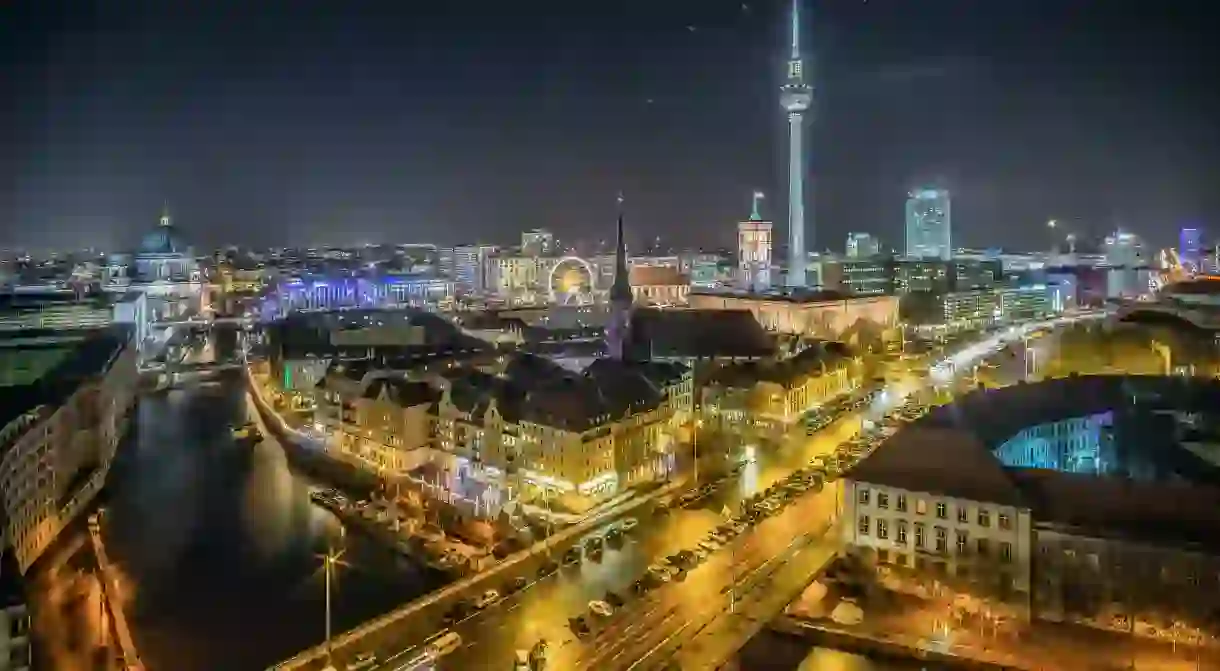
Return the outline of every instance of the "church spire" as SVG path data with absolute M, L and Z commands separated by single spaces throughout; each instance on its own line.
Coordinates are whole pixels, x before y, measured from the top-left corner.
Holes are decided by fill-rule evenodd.
M 610 301 L 610 313 L 606 333 L 606 343 L 610 358 L 621 361 L 627 359 L 627 344 L 630 333 L 633 298 L 630 284 L 623 225 L 623 197 L 621 192 L 618 197 L 617 238 L 615 262 L 615 274 L 609 297 Z
M 160 221 L 160 226 L 164 227 L 168 227 L 172 226 L 172 221 L 168 201 L 164 201 Z
M 624 234 L 623 219 L 623 205 L 624 199 L 621 192 L 617 199 L 618 206 L 617 229 L 615 260 L 615 273 L 609 299 L 613 302 L 623 301 L 631 303 L 632 297 Z

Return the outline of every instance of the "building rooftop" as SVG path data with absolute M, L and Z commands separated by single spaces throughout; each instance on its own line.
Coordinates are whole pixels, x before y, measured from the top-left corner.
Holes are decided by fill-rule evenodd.
M 751 387 L 758 382 L 770 382 L 788 387 L 793 387 L 810 378 L 845 365 L 851 360 L 851 352 L 841 343 L 830 341 L 820 341 L 790 357 L 780 360 L 769 359 L 739 362 L 723 366 L 712 372 L 709 378 L 710 384 L 742 388 Z
M 871 455 L 852 469 L 848 476 L 852 480 L 913 491 L 1024 508 L 1023 497 L 999 461 L 992 454 L 988 446 L 967 431 L 934 427 L 909 427 L 887 440 Z
M 699 289 L 691 291 L 691 295 L 709 296 L 752 300 L 781 301 L 801 304 L 831 302 L 876 297 L 860 297 L 839 291 L 811 289 L 803 290 L 776 290 L 764 292 L 736 291 Z
M 1220 405 L 1220 382 L 1157 376 L 1081 376 L 967 394 L 954 403 L 936 409 L 884 441 L 873 454 L 852 469 L 847 477 L 855 481 L 1030 509 L 1037 523 L 1074 529 L 1096 534 L 1220 547 L 1220 520 L 1213 512 L 1220 508 L 1220 489 L 1209 475 L 1177 469 L 1172 479 L 1151 481 L 1040 469 L 1005 467 L 993 450 L 1027 427 L 1110 411 L 1139 398 L 1141 408 L 1215 412 Z
M 56 406 L 73 393 L 82 381 L 103 372 L 128 341 L 126 329 L 115 327 L 103 330 L 58 332 L 22 332 L 16 335 L 0 334 L 0 366 L 19 368 L 17 373 L 3 373 L 10 383 L 0 383 L 0 427 L 6 426 L 15 419 L 43 405 Z
M 744 310 L 719 310 L 638 308 L 632 314 L 628 351 L 633 358 L 644 360 L 662 358 L 690 358 L 694 359 L 733 358 L 751 359 L 774 356 L 776 349 L 775 339 L 760 325 L 751 312 Z

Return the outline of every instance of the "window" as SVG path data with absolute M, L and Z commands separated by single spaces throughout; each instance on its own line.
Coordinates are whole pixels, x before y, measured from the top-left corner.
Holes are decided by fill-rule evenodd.
M 916 499 L 915 512 L 920 515 L 924 515 L 927 511 L 927 507 L 926 502 L 922 499 Z
M 978 538 L 977 541 L 977 553 L 980 557 L 984 557 L 988 556 L 989 547 L 988 546 L 988 539 L 984 538 Z
M 943 502 L 938 502 L 936 505 L 936 517 L 940 519 L 948 519 L 948 512 L 947 504 Z
M 1011 561 L 1012 557 L 1012 545 L 1008 542 L 1000 542 L 1000 557 L 1001 561 L 1006 563 Z
M 1011 529 L 1011 519 L 1009 515 L 1002 513 L 998 515 L 998 524 L 999 528 L 1003 530 L 1007 530 Z
M 878 492 L 877 501 L 877 507 L 881 509 L 889 509 L 889 498 L 888 493 Z
M 990 516 L 988 511 L 984 509 L 979 509 L 977 521 L 979 526 L 984 527 L 990 527 Z
M 945 553 L 947 550 L 947 530 L 943 527 L 935 527 L 935 533 L 936 551 L 940 553 Z
M 897 543 L 903 545 L 907 545 L 908 523 L 904 520 L 899 520 L 897 523 Z
M 859 504 L 866 507 L 869 503 L 870 497 L 870 490 L 866 488 L 861 488 L 859 491 L 858 498 Z
M 897 498 L 896 509 L 900 512 L 906 512 L 908 508 L 907 507 L 907 499 L 905 494 L 900 494 Z
M 956 537 L 956 549 L 958 555 L 965 555 L 968 551 L 968 536 L 967 532 L 958 530 L 955 535 Z
M 878 519 L 876 527 L 877 535 L 879 539 L 888 539 L 888 524 L 887 520 L 883 519 Z
M 862 515 L 859 519 L 858 530 L 861 535 L 868 535 L 870 526 L 870 518 L 866 515 Z
M 920 523 L 915 523 L 915 548 L 924 548 L 925 536 L 924 532 L 925 528 L 924 524 Z
M 968 507 L 964 505 L 959 505 L 957 508 L 957 521 L 962 524 L 968 524 Z

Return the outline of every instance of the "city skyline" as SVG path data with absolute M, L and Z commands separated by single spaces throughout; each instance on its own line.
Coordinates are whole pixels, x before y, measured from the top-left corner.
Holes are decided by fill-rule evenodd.
M 386 242 L 511 239 L 520 230 L 542 226 L 573 242 L 601 240 L 614 216 L 604 194 L 631 192 L 638 226 L 678 245 L 731 246 L 743 199 L 756 187 L 774 194 L 769 219 L 786 210 L 783 115 L 775 110 L 773 93 L 782 59 L 788 2 L 625 8 L 578 17 L 558 6 L 513 11 L 471 6 L 472 19 L 435 8 L 381 14 L 354 11 L 324 25 L 306 11 L 277 17 L 251 9 L 200 8 L 185 18 L 159 10 L 133 17 L 111 8 L 87 20 L 30 2 L 10 8 L 3 58 L 10 153 L 0 168 L 12 187 L 0 196 L 3 244 L 131 246 L 165 199 L 197 244 L 302 245 L 349 240 Z M 1020 229 L 1054 218 L 1081 227 L 1080 237 L 1098 237 L 1120 225 L 1162 245 L 1184 224 L 1207 230 L 1218 205 L 1203 186 L 1217 170 L 1208 112 L 1217 101 L 1199 82 L 1205 46 L 1183 16 L 1173 19 L 1159 7 L 1094 11 L 1084 32 L 1067 3 L 1039 3 L 1002 11 L 940 1 L 914 10 L 897 3 L 820 3 L 805 12 L 821 102 L 805 155 L 811 189 L 809 251 L 837 248 L 847 231 L 868 230 L 889 241 L 901 237 L 903 196 L 914 185 L 943 178 L 954 195 L 963 246 L 1020 246 Z M 1127 44 L 1123 27 L 1145 26 L 1138 44 Z M 222 20 L 240 27 L 226 32 L 221 55 L 216 37 Z M 935 45 L 909 36 L 936 29 Z M 911 106 L 914 96 L 940 104 Z

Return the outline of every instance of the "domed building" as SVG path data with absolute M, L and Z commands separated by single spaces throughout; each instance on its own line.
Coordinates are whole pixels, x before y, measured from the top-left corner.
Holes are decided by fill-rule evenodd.
M 139 250 L 135 256 L 135 279 L 147 281 L 167 280 L 172 281 L 198 281 L 198 266 L 188 245 L 185 244 L 173 225 L 168 208 L 163 211 L 158 227 L 144 236 Z
M 148 295 L 149 316 L 154 321 L 199 311 L 206 302 L 200 268 L 190 248 L 177 231 L 166 207 L 156 228 L 144 235 L 135 253 L 112 254 L 108 257 L 104 274 L 104 285 L 107 292 L 119 294 L 135 291 Z

